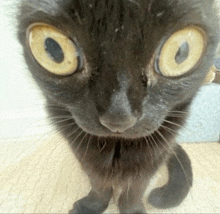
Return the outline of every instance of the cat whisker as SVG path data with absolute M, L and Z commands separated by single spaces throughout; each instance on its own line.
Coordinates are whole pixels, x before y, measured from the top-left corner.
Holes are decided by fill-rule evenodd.
M 90 136 L 89 137 L 87 144 L 86 150 L 84 155 L 82 159 L 83 160 L 85 158 L 89 148 L 90 142 L 91 144 L 92 135 L 88 134 L 86 134 Z
M 148 6 L 148 10 L 149 14 L 151 13 L 152 5 L 154 1 L 155 0 L 151 0 Z
M 113 169 L 111 172 L 111 175 L 108 174 L 110 173 L 106 173 L 105 178 L 104 176 L 103 184 L 106 185 L 107 181 L 108 178 L 111 177 L 112 177 L 113 173 Z
M 57 110 L 69 113 L 70 115 L 70 111 L 62 107 L 58 106 L 49 106 L 45 107 L 45 110 L 50 109 Z
M 63 108 L 65 107 L 61 104 L 51 103 L 46 103 L 45 107 L 44 105 L 45 109 L 47 107 L 58 107 Z
M 83 141 L 87 134 L 88 133 L 86 133 L 82 130 L 76 137 L 72 142 L 70 145 L 74 145 L 72 144 L 75 143 L 77 139 L 81 136 L 82 136 L 83 133 L 84 135 L 82 139 L 77 147 L 75 151 L 77 152 L 81 145 Z
M 179 133 L 177 131 L 170 128 L 164 125 L 159 126 L 164 129 L 169 132 L 169 133 L 175 135 Z
M 171 113 L 175 113 L 186 114 L 190 113 L 187 111 L 181 111 L 183 110 L 179 111 L 175 110 L 177 111 L 168 111 Z
M 151 138 L 148 138 L 152 140 L 151 143 L 152 141 L 157 148 L 162 158 L 164 159 L 163 155 L 159 146 L 158 146 L 156 141 L 154 137 L 156 135 L 151 134 L 149 137 Z
M 37 121 L 32 122 L 25 127 L 25 129 L 28 129 L 32 127 L 33 126 L 39 126 L 37 127 L 41 126 L 43 127 L 44 126 L 49 126 L 50 124 L 45 123 L 47 122 L 47 118 L 43 118 L 41 119 L 37 119 Z M 41 123 L 44 122 L 44 124 L 43 125 L 39 123 Z
M 71 137 L 73 135 L 79 130 L 82 128 L 79 127 L 75 129 L 67 135 L 67 138 Z
M 53 117 L 56 119 L 63 119 L 65 120 L 55 121 L 57 122 L 52 121 L 54 122 L 49 122 L 47 116 L 46 118 L 38 119 L 38 120 L 31 123 L 25 128 L 27 129 L 32 127 L 30 126 L 36 126 L 41 127 L 39 126 L 45 127 L 43 126 L 47 127 L 56 128 L 56 124 L 60 124 L 58 123 L 66 121 L 73 119 L 69 117 L 65 117 L 63 116 L 61 117 Z M 66 125 L 72 125 L 73 123 L 69 124 Z M 52 117 L 51 119 L 53 119 Z M 75 125 L 75 122 L 74 123 Z M 44 124 L 41 124 L 42 123 Z
M 61 126 L 60 124 L 59 127 L 59 128 L 56 126 L 56 122 L 55 124 L 51 124 L 50 127 L 58 131 L 57 129 L 60 129 L 59 130 L 59 132 L 62 133 L 62 131 L 66 129 L 71 127 L 72 126 L 76 125 L 75 121 L 74 123 L 65 124 Z
M 105 147 L 106 147 L 107 143 L 105 140 L 104 144 L 101 149 L 99 149 L 100 150 L 100 153 L 104 150 Z M 99 141 L 98 144 L 100 146 Z M 99 148 L 100 148 L 100 147 Z
M 59 132 L 62 133 L 62 131 L 74 125 L 76 125 L 75 121 L 74 123 L 64 124 L 66 125 L 60 126 L 59 127 Z M 51 127 L 58 131 L 57 129 L 58 129 L 56 125 L 57 124 L 51 124 Z
M 170 117 L 181 118 L 185 118 L 187 116 L 183 115 L 178 114 L 180 115 L 176 114 L 171 114 L 167 115 Z
M 168 114 L 168 116 L 173 114 L 177 115 L 181 115 L 186 116 L 190 113 L 186 111 L 169 111 Z
M 164 122 L 165 122 L 178 127 L 181 128 L 186 128 L 184 126 L 179 124 L 165 119 Z
M 49 120 L 48 124 L 50 127 L 57 128 L 57 124 L 60 124 L 59 127 L 63 128 L 61 127 L 68 126 L 70 126 L 76 124 L 74 120 L 74 122 L 70 122 L 72 119 L 72 118 L 65 117 L 67 118 L 63 117 L 61 117 L 59 118 L 64 120 L 51 121 Z M 63 122 L 66 122 L 69 121 L 69 123 L 66 123 L 66 124 Z M 62 126 L 61 123 L 63 123 L 65 124 Z M 56 119 L 58 119 L 57 117 Z
M 57 124 L 65 122 L 72 120 L 74 119 L 70 117 L 68 117 L 62 120 L 60 120 L 53 122 L 53 124 Z M 75 123 L 75 122 L 74 121 L 74 123 Z M 68 125 L 68 124 L 67 123 L 67 125 Z
M 70 116 L 50 116 L 46 119 L 68 119 L 66 118 L 70 119 L 74 119 Z
M 151 158 L 151 162 L 152 168 L 154 166 L 153 159 L 154 161 L 153 155 L 151 149 L 149 150 L 150 152 Z M 154 147 L 151 143 L 147 138 L 148 137 L 144 137 L 146 144 L 149 144 L 150 143 L 152 148 L 153 148 L 154 151 Z
M 170 124 L 174 126 L 173 129 L 174 127 L 173 132 L 174 132 L 175 127 L 177 127 L 185 131 L 189 134 L 193 132 L 187 128 L 187 127 L 182 125 L 168 120 L 164 120 L 164 122 Z M 163 126 L 166 125 L 165 123 Z M 192 133 L 195 134 L 196 136 L 196 133 Z M 176 132 L 177 134 L 179 133 L 177 132 Z M 169 129 L 171 129 L 170 127 Z
M 72 130 L 76 128 L 78 128 L 78 126 L 75 121 L 67 124 L 62 125 L 64 126 L 58 126 L 61 128 L 68 128 L 66 127 L 71 128 L 72 128 Z
M 44 106 L 44 110 L 51 109 L 57 110 L 69 113 L 70 115 L 70 111 L 64 106 L 53 104 L 46 104 L 48 105 Z

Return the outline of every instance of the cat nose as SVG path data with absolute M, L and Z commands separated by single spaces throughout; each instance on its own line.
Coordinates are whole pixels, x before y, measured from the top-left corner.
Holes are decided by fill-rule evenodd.
M 132 127 L 136 124 L 137 120 L 138 119 L 132 116 L 127 117 L 122 120 L 120 116 L 116 118 L 116 117 L 110 119 L 111 116 L 107 115 L 105 115 L 99 119 L 101 124 L 110 130 L 111 132 L 116 133 L 121 133 Z

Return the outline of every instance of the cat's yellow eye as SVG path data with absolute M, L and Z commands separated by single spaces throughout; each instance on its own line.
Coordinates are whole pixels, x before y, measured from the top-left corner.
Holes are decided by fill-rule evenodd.
M 69 75 L 73 73 L 77 70 L 79 62 L 78 59 L 78 54 L 77 49 L 74 43 L 70 39 L 55 28 L 49 25 L 38 23 L 29 27 L 27 34 L 30 48 L 33 55 L 36 60 L 43 68 L 52 73 L 58 75 Z
M 180 76 L 186 73 L 195 67 L 203 55 L 206 47 L 206 36 L 205 32 L 201 29 L 197 27 L 188 27 L 174 33 L 164 44 L 161 50 L 160 55 L 158 59 L 157 64 L 162 75 L 172 77 Z

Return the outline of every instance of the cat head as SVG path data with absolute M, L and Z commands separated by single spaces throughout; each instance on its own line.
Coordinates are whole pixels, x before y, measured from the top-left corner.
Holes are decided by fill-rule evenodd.
M 207 73 L 213 62 L 218 41 L 219 30 L 217 13 L 214 1 L 196 0 L 107 0 L 100 1 L 96 0 L 64 0 L 30 0 L 21 2 L 19 18 L 19 39 L 24 49 L 24 55 L 30 70 L 47 99 L 48 103 L 59 105 L 68 110 L 79 127 L 90 134 L 101 136 L 121 136 L 127 138 L 136 138 L 149 135 L 157 130 L 168 121 L 171 123 L 174 113 L 183 114 L 203 83 Z

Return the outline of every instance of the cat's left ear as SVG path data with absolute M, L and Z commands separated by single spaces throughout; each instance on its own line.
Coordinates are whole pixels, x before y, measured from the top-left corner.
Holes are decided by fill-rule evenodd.
M 207 84 L 216 83 L 220 84 L 220 55 L 219 57 L 215 59 L 214 64 L 215 65 L 212 65 L 208 73 L 204 82 L 204 84 Z
M 216 53 L 216 57 L 214 63 L 211 67 L 208 73 L 204 82 L 204 84 L 207 84 L 216 83 L 220 84 L 220 45 L 219 43 Z M 209 5 L 213 7 L 213 6 L 218 10 L 216 11 L 220 11 L 220 1 L 214 0 L 210 1 L 211 4 L 208 4 Z M 205 2 L 206 6 L 207 4 L 207 2 Z M 219 39 L 220 41 L 220 38 Z
M 206 76 L 204 83 L 205 85 L 208 84 L 216 83 L 220 84 L 220 45 L 218 45 L 214 62 Z

